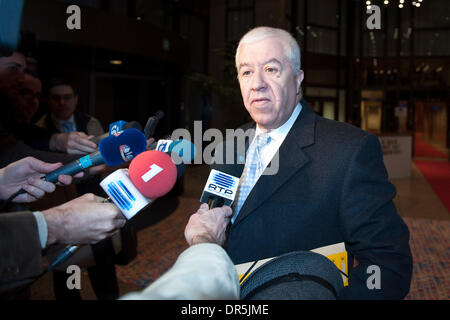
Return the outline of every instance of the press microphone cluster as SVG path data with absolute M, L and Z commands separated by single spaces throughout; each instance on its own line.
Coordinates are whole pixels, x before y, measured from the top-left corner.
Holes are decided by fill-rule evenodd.
M 128 169 L 119 169 L 109 175 L 101 181 L 100 185 L 107 194 L 109 198 L 121 211 L 124 216 L 129 220 L 149 205 L 156 199 L 165 195 L 173 188 L 178 177 L 182 176 L 184 172 L 184 163 L 176 164 L 175 160 L 179 157 L 176 152 L 167 150 L 151 150 L 143 152 L 138 155 L 132 160 Z M 57 265 L 68 259 L 79 247 L 77 246 L 69 246 L 59 255 L 48 268 L 47 271 L 51 270 Z M 181 140 L 177 143 L 186 148 L 192 149 L 193 144 L 189 141 Z M 186 158 L 189 153 L 184 153 L 185 160 L 191 161 L 195 156 L 195 148 L 194 152 L 190 153 L 190 159 Z M 164 144 L 168 140 L 160 140 L 154 147 L 159 143 Z
M 112 201 L 121 211 L 124 216 L 129 220 L 149 205 L 157 198 L 164 196 L 172 189 L 176 182 L 177 176 L 177 168 L 169 155 L 160 151 L 153 150 L 141 153 L 132 160 L 128 169 L 118 169 L 101 181 L 100 185 L 109 197 L 108 200 Z M 59 264 L 67 260 L 80 246 L 74 245 L 68 247 L 60 254 L 56 258 L 48 267 L 47 271 L 51 270 Z
M 84 156 L 49 173 L 45 176 L 45 180 L 51 182 L 57 182 L 59 175 L 70 175 L 72 176 L 88 168 L 102 164 L 105 164 L 112 167 L 120 165 L 131 160 L 139 154 L 145 151 L 147 142 L 143 133 L 136 129 L 131 128 L 123 131 L 118 136 L 111 135 L 101 140 L 98 146 L 99 150 L 88 155 Z

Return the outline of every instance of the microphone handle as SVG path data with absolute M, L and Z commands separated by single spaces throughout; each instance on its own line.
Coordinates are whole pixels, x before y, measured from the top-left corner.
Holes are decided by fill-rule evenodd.
M 144 131 L 145 138 L 147 139 L 153 136 L 157 125 L 160 119 L 161 119 L 164 117 L 164 113 L 161 111 L 157 111 L 157 113 L 153 116 L 149 118 L 145 126 Z
M 46 270 L 47 272 L 50 271 L 56 267 L 56 266 L 65 261 L 72 256 L 74 252 L 78 250 L 80 247 L 81 246 L 74 245 L 72 246 L 66 247 L 57 257 L 48 267 Z
M 224 202 L 224 199 L 221 197 L 212 197 L 210 198 L 209 198 L 207 203 L 209 207 L 209 209 L 213 209 L 214 208 L 223 206 Z
M 99 151 L 95 151 L 97 152 L 92 153 L 74 161 L 55 170 L 49 173 L 45 176 L 45 180 L 54 183 L 58 181 L 58 176 L 63 174 L 72 176 L 82 171 L 87 168 L 105 163 Z

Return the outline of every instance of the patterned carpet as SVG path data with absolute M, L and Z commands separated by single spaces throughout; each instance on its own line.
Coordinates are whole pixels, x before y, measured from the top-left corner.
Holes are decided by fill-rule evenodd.
M 143 288 L 151 283 L 169 268 L 175 261 L 177 257 L 187 246 L 185 242 L 183 232 L 190 215 L 196 211 L 199 205 L 198 198 L 181 197 L 175 211 L 157 223 L 139 231 L 138 236 L 138 256 L 133 262 L 126 266 L 117 266 L 117 274 L 120 281 L 136 285 Z M 414 261 L 411 289 L 406 299 L 411 300 L 450 300 L 450 221 L 440 220 L 403 218 L 410 229 L 411 238 L 410 243 Z
M 410 241 L 410 245 L 413 256 L 413 276 L 410 291 L 406 298 L 409 300 L 450 300 L 450 221 L 442 220 L 419 219 L 403 218 L 408 226 L 411 234 Z

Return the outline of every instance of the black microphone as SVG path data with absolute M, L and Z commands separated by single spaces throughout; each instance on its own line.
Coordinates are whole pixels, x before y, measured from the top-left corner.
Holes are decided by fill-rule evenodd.
M 58 176 L 63 174 L 72 176 L 90 167 L 96 166 L 104 163 L 112 167 L 120 165 L 123 163 L 132 159 L 137 155 L 145 151 L 146 145 L 147 143 L 143 133 L 135 129 L 127 129 L 117 136 L 109 136 L 100 141 L 99 150 L 95 152 L 80 158 L 49 173 L 45 176 L 45 180 L 51 182 L 57 182 Z
M 132 128 L 142 131 L 143 130 L 142 126 L 139 122 L 135 121 L 129 121 L 131 122 L 127 122 L 123 127 L 123 131 L 124 130 Z M 92 139 L 93 142 L 97 144 L 103 139 L 109 136 L 110 135 L 108 131 L 107 133 L 103 134 L 104 135 L 97 136 Z
M 157 125 L 160 119 L 162 119 L 164 116 L 164 111 L 163 113 L 160 109 L 159 111 L 157 111 L 155 115 L 149 118 L 145 126 L 144 131 L 145 138 L 148 139 L 148 138 L 153 136 Z

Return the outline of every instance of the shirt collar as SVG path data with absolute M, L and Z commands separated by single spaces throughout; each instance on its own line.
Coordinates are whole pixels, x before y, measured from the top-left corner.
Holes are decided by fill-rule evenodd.
M 291 128 L 295 122 L 302 109 L 302 106 L 300 101 L 294 109 L 289 119 L 281 126 L 268 132 L 270 138 L 276 141 L 282 142 L 289 132 Z M 256 124 L 255 137 L 264 132 L 261 128 L 257 125 Z

